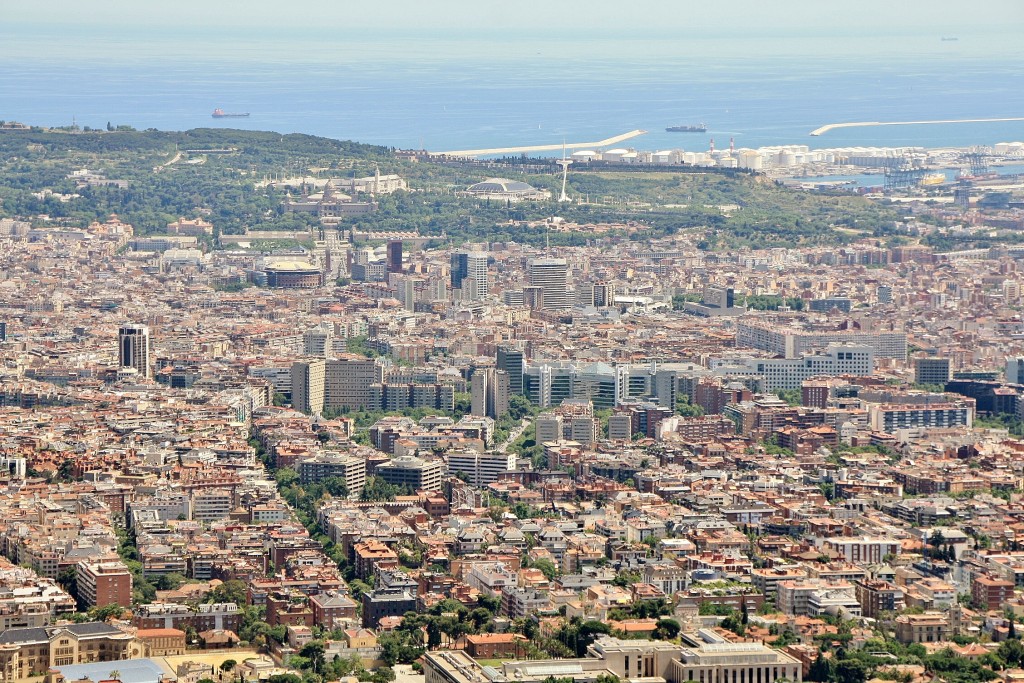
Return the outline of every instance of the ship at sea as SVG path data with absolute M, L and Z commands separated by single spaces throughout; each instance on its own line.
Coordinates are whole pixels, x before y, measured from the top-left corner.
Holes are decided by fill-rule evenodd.
M 695 125 L 685 125 L 671 126 L 666 128 L 666 132 L 684 132 L 703 133 L 707 132 L 707 126 L 703 123 Z
M 212 118 L 226 118 L 245 117 L 249 117 L 250 115 L 248 112 L 244 113 L 228 113 L 217 107 L 212 113 Z

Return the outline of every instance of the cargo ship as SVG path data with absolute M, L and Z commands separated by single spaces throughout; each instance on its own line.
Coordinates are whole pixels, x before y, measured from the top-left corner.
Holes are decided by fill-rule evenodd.
M 219 108 L 213 109 L 212 116 L 214 118 L 227 118 L 244 117 L 248 117 L 251 115 L 248 113 L 228 113 Z
M 684 132 L 703 133 L 707 132 L 707 126 L 703 123 L 695 125 L 682 125 L 667 127 L 666 132 Z

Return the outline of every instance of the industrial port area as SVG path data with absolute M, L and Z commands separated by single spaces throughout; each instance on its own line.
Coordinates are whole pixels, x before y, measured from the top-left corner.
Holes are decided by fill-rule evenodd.
M 724 145 L 717 145 L 714 136 L 696 143 L 703 149 L 681 147 L 651 151 L 615 145 L 645 134 L 641 129 L 596 142 L 421 153 L 438 161 L 518 155 L 562 150 L 561 164 L 572 164 L 576 170 L 629 166 L 637 170 L 691 166 L 755 171 L 787 185 L 807 190 L 827 191 L 843 188 L 865 194 L 929 195 L 939 202 L 954 202 L 957 188 L 984 187 L 987 191 L 1024 187 L 1024 141 L 1002 142 L 989 146 L 927 148 L 916 146 L 877 147 L 873 146 L 850 146 L 813 149 L 804 143 L 750 148 L 737 146 L 733 137 Z M 816 133 L 839 126 L 898 125 L 865 123 L 861 124 L 832 124 L 816 129 Z

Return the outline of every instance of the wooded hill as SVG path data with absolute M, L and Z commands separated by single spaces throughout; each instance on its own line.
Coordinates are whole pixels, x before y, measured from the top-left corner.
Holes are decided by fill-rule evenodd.
M 569 192 L 588 203 L 527 202 L 509 204 L 460 196 L 456 192 L 486 177 L 509 177 L 559 193 L 561 177 L 557 167 L 549 160 L 449 164 L 401 160 L 388 148 L 299 134 L 217 129 L 76 132 L 33 130 L 0 132 L 0 216 L 28 218 L 44 214 L 73 225 L 103 219 L 115 212 L 142 233 L 162 233 L 167 223 L 206 208 L 217 231 L 230 234 L 253 230 L 295 230 L 318 223 L 314 217 L 284 213 L 280 208 L 284 195 L 257 185 L 267 177 L 358 177 L 372 175 L 376 169 L 405 176 L 412 191 L 381 197 L 378 212 L 354 217 L 342 225 L 373 229 L 415 229 L 426 235 L 447 235 L 452 241 L 475 240 L 543 242 L 548 230 L 521 225 L 556 215 L 577 223 L 636 223 L 629 231 L 633 240 L 688 230 L 699 231 L 700 246 L 709 249 L 745 246 L 792 246 L 845 243 L 862 236 L 891 234 L 896 216 L 892 210 L 855 195 L 840 193 L 828 195 L 791 190 L 755 174 L 692 168 L 648 170 L 570 169 Z M 128 182 L 128 188 L 102 187 L 77 188 L 67 174 L 82 168 Z M 584 233 L 551 233 L 554 244 L 581 244 L 594 236 Z M 32 195 L 44 189 L 82 196 L 68 201 Z

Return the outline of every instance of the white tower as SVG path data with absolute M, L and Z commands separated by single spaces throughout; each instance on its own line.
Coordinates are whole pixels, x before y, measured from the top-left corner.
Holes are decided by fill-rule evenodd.
M 561 202 L 566 202 L 571 201 L 566 192 L 567 174 L 568 167 L 572 162 L 572 160 L 566 158 L 566 151 L 564 141 L 563 144 L 563 155 L 561 159 L 556 162 L 563 168 L 563 176 L 561 192 L 558 201 Z

